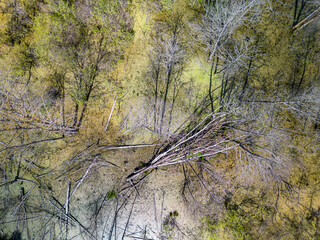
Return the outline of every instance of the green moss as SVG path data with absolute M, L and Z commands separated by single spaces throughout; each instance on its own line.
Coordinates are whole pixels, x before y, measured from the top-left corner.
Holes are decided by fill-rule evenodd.
M 162 234 L 163 238 L 161 239 L 174 239 L 174 237 L 175 235 L 173 226 L 169 225 L 164 225 L 162 230 Z
M 115 190 L 109 190 L 107 193 L 107 197 L 108 199 L 112 199 L 117 197 L 117 194 Z
M 204 220 L 209 238 L 210 239 L 232 239 L 243 240 L 252 239 L 250 235 L 248 233 L 248 229 L 249 219 L 244 216 L 240 215 L 237 211 L 233 210 L 229 210 L 231 211 L 228 211 L 225 217 L 219 221 L 217 222 L 212 221 L 210 218 L 205 218 Z

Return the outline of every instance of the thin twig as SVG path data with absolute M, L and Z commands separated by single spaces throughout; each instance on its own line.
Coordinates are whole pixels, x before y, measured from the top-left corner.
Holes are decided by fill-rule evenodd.
M 106 125 L 104 129 L 105 133 L 106 132 L 112 116 L 112 114 L 114 110 L 118 94 L 115 95 L 117 96 L 115 96 L 111 111 Z

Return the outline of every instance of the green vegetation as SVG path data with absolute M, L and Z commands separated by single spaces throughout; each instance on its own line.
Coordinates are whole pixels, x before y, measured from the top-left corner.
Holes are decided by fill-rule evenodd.
M 111 190 L 107 192 L 107 197 L 108 199 L 112 199 L 117 197 L 117 193 L 113 190 Z
M 236 239 L 251 239 L 249 238 L 251 237 L 247 236 L 247 232 L 246 225 L 248 225 L 248 219 L 246 219 L 241 216 L 235 211 L 228 211 L 224 218 L 219 221 L 218 223 L 214 224 L 210 223 L 210 219 L 207 220 L 206 224 L 209 229 L 210 232 L 213 232 L 211 236 L 209 236 L 213 239 L 229 239 L 227 238 Z
M 231 0 L 96 0 L 6 0 L 0 3 L 0 239 L 124 239 L 128 238 L 155 239 L 320 239 L 320 234 L 320 129 L 320 23 L 320 0 Z

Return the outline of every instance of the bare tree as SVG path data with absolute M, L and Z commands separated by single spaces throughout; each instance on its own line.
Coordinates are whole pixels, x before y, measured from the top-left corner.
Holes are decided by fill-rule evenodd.
M 175 129 L 174 125 L 178 125 L 175 122 L 178 116 L 183 118 L 181 105 L 183 105 L 178 97 L 183 96 L 188 84 L 182 77 L 186 55 L 186 54 L 181 37 L 182 21 L 180 16 L 177 16 L 173 23 L 167 25 L 163 24 L 155 24 L 154 36 L 151 41 L 148 53 L 149 61 L 149 65 L 146 73 L 143 77 L 144 89 L 144 95 L 141 101 L 142 105 L 138 104 L 131 111 L 130 109 L 131 115 L 136 114 L 134 118 L 136 122 L 131 125 L 143 128 L 160 135 L 166 135 L 172 133 Z M 132 116 L 127 118 L 132 118 Z
M 289 153 L 296 147 L 289 142 L 292 137 L 315 138 L 319 142 L 319 137 L 313 126 L 319 120 L 317 117 L 319 104 L 318 95 L 318 90 L 314 89 L 292 99 L 288 93 L 287 98 L 283 92 L 281 100 L 258 100 L 260 96 L 255 96 L 251 99 L 241 100 L 243 102 L 240 106 L 236 102 L 225 106 L 208 115 L 200 122 L 195 122 L 187 128 L 174 135 L 159 148 L 150 161 L 145 163 L 138 167 L 127 177 L 127 181 L 136 186 L 141 182 L 157 168 L 175 165 L 182 167 L 186 178 L 185 188 L 187 188 L 191 178 L 186 170 L 188 168 L 195 174 L 197 179 L 209 195 L 218 201 L 226 194 L 223 187 L 221 191 L 217 191 L 229 178 L 218 173 L 217 166 L 222 167 L 220 162 L 224 160 L 228 161 L 229 154 L 235 163 L 235 167 L 227 171 L 234 171 L 234 174 L 239 181 L 246 184 L 259 181 L 270 184 L 283 185 L 289 188 L 288 177 L 293 166 L 299 166 L 299 162 Z M 283 128 L 284 117 L 289 113 L 298 124 L 292 127 Z
M 260 2 L 262 1 L 253 0 L 249 1 L 230 1 L 232 2 L 218 1 L 213 4 L 209 4 L 205 9 L 205 13 L 201 22 L 191 27 L 194 29 L 194 30 L 198 40 L 202 43 L 205 50 L 208 55 L 208 60 L 210 64 L 210 71 L 208 95 L 211 103 L 211 111 L 214 111 L 214 100 L 213 91 L 214 93 L 213 85 L 214 75 L 221 73 L 227 70 L 234 72 L 241 66 L 245 65 L 246 59 L 249 59 L 251 48 L 250 39 L 235 37 L 239 28 L 250 21 L 254 19 L 259 9 L 259 5 L 264 3 Z
M 320 17 L 319 10 L 320 12 L 320 5 L 319 1 L 315 0 L 316 1 L 300 0 L 302 1 L 296 0 L 294 4 L 294 8 L 293 21 L 292 27 L 294 31 L 298 31 L 300 30 Z
M 69 109 L 68 113 L 72 112 L 73 116 L 73 120 L 72 127 L 78 130 L 82 124 L 88 105 L 89 100 L 100 85 L 99 76 L 103 72 L 109 72 L 122 54 L 125 47 L 132 33 L 132 28 L 131 19 L 127 12 L 127 1 L 117 1 L 109 4 L 102 1 L 98 1 L 93 4 L 86 2 L 71 3 L 72 7 L 68 6 L 69 3 L 62 1 L 54 1 L 47 4 L 47 8 L 38 19 L 36 25 L 40 35 L 46 34 L 45 42 L 42 38 L 37 40 L 37 49 L 47 61 L 48 66 L 52 67 L 57 72 L 65 72 L 65 78 L 63 82 L 63 94 L 69 93 L 74 105 L 73 110 Z M 48 55 L 49 50 L 52 54 Z
M 13 77 L 11 72 L 1 72 L 1 89 L 0 87 L 1 100 L 0 113 L 2 125 L 2 132 L 14 131 L 15 130 L 28 131 L 42 130 L 46 132 L 59 133 L 68 135 L 73 133 L 76 130 L 71 126 L 66 126 L 65 122 L 69 122 L 68 117 L 64 115 L 62 102 L 54 96 L 48 96 L 43 92 L 32 89 L 22 83 L 20 78 Z

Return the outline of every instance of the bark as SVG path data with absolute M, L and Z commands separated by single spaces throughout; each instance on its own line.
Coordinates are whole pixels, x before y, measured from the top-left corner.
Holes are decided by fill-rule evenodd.
M 78 115 L 78 111 L 79 107 L 78 103 L 76 103 L 74 111 L 74 121 L 72 127 L 75 127 L 77 125 Z

